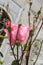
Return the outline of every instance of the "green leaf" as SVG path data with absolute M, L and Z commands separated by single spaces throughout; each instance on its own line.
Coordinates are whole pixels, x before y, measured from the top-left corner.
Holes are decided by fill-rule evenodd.
M 0 56 L 3 57 L 3 55 L 0 51 Z
M 24 44 L 24 48 L 28 45 Z
M 4 22 L 0 21 L 0 24 L 4 26 L 6 24 Z
M 0 65 L 4 64 L 3 63 L 0 59 Z
M 0 38 L 9 38 L 6 36 L 0 35 Z
M 30 6 L 32 6 L 32 2 L 30 2 Z
M 20 65 L 18 60 L 14 60 L 11 65 Z
M 29 47 L 27 45 L 26 50 L 27 52 Z
M 38 12 L 37 11 L 38 16 L 41 14 L 42 6 Z

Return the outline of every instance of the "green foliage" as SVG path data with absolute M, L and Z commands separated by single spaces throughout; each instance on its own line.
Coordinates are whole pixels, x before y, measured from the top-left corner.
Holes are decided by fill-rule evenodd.
M 39 42 L 41 41 L 35 41 L 34 44 L 34 48 L 35 46 L 38 50 L 39 48 L 41 43 Z
M 0 38 L 9 38 L 6 36 L 0 35 Z
M 27 45 L 25 43 L 23 47 L 25 48 Z
M 32 1 L 30 0 L 30 4 L 29 2 L 31 8 L 32 4 Z
M 4 64 L 3 63 L 0 59 L 0 65 Z
M 14 60 L 11 65 L 20 65 L 19 62 L 20 61 Z
M 0 56 L 3 57 L 3 55 L 0 51 Z
M 28 45 L 26 48 L 26 51 L 28 51 L 29 47 Z
M 37 14 L 40 15 L 42 8 L 42 6 L 39 11 L 38 10 Z
M 28 48 L 27 44 L 23 44 L 25 45 L 23 46 L 26 51 L 28 50 Z
M 6 25 L 5 24 L 3 21 L 0 21 L 0 25 L 2 25 L 2 27 Z
M 9 27 L 7 28 L 10 33 L 11 33 L 11 27 Z

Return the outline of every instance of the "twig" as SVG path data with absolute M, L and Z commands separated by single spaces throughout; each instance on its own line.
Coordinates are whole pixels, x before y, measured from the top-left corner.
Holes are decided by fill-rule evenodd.
M 17 46 L 17 61 L 18 59 L 18 44 Z
M 28 48 L 27 52 L 28 50 L 28 55 L 26 57 L 26 65 L 28 65 L 29 56 L 30 56 L 31 45 L 32 41 L 32 36 L 30 31 L 30 41 L 28 45 Z
M 40 23 L 41 19 L 38 19 L 40 20 L 35 23 L 39 22 L 38 23 L 34 30 L 38 28 L 37 27 Z
M 22 62 L 22 61 L 24 54 L 25 49 L 26 51 L 27 44 L 29 40 L 29 36 L 25 46 L 24 50 L 22 50 L 22 54 L 19 60 L 20 61 L 21 59 L 20 65 Z
M 14 51 L 11 45 L 10 45 L 13 55 L 16 61 L 16 58 L 14 52 Z
M 30 55 L 31 45 L 32 39 L 32 35 L 31 30 L 29 35 L 30 41 L 28 45 L 28 52 L 29 52 L 27 56 L 26 57 L 26 65 L 28 65 L 29 55 Z M 31 7 L 31 3 L 30 5 L 28 15 L 29 23 L 29 27 L 30 25 L 30 15 Z
M 32 40 L 32 45 L 33 43 L 36 39 L 41 29 L 42 25 L 41 23 L 41 25 L 33 41 Z

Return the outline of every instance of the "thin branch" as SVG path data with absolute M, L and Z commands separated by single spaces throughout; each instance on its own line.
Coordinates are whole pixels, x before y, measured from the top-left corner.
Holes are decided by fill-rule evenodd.
M 34 30 L 38 28 L 37 27 L 40 23 L 41 19 L 38 19 L 40 20 L 35 23 L 39 22 L 38 23 Z M 40 18 L 40 17 L 39 16 L 39 18 Z
M 34 39 L 32 42 L 32 45 L 33 43 L 36 39 L 41 29 L 43 23 L 42 23 Z
M 28 50 L 28 55 L 26 57 L 26 65 L 28 65 L 28 62 L 30 54 L 31 47 L 32 39 L 32 34 L 31 36 L 32 32 L 30 32 L 30 41 L 28 45 L 28 49 L 27 52 Z
M 14 51 L 11 45 L 10 45 L 13 55 L 16 61 L 16 56 L 15 58 L 16 54 L 15 56 Z
M 28 65 L 29 55 L 30 55 L 31 45 L 32 39 L 32 35 L 31 30 L 29 35 L 30 41 L 28 45 L 28 52 L 29 52 L 27 56 L 26 57 L 26 65 Z M 30 25 L 30 18 L 31 12 L 30 14 L 31 8 L 31 4 L 28 5 L 30 5 L 28 15 L 29 23 L 29 27 Z
M 28 36 L 28 39 L 25 46 L 24 51 L 23 49 L 22 54 L 19 60 L 20 61 L 21 59 L 20 65 L 22 62 L 22 61 L 24 54 L 25 49 L 26 51 L 27 44 L 30 38 Z
M 18 59 L 18 52 L 19 48 L 18 50 L 18 44 L 17 47 L 17 61 Z

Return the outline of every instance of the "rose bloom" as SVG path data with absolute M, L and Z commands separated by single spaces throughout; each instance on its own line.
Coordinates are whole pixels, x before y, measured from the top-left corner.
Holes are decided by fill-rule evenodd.
M 16 40 L 16 36 L 18 40 L 18 42 L 22 43 L 21 42 L 27 41 L 27 40 L 29 36 L 29 32 L 34 28 L 32 26 L 28 26 L 22 25 L 20 26 L 19 31 L 18 28 L 18 24 L 13 24 L 8 20 L 6 23 L 6 27 L 9 28 L 11 23 L 11 31 L 10 33 L 8 29 L 4 29 L 4 30 L 8 37 L 9 41 L 12 41 L 11 42 L 12 46 Z M 11 40 L 10 39 L 10 34 L 11 36 Z M 18 32 L 18 33 L 17 35 L 17 30 Z
M 13 45 L 16 39 L 17 32 L 18 28 L 18 24 L 13 24 L 15 25 L 11 25 L 11 32 L 8 31 L 8 29 L 4 29 L 4 32 L 7 34 L 9 42 L 10 43 L 11 40 L 11 44 L 12 45 Z M 11 35 L 11 39 L 10 41 L 10 34 Z
M 5 24 L 6 28 L 10 27 L 11 25 L 11 21 L 9 20 L 7 20 Z
M 24 25 L 20 26 L 18 33 L 18 41 L 21 42 L 27 41 L 28 37 L 29 37 L 29 33 L 32 29 L 32 26 L 27 26 Z

